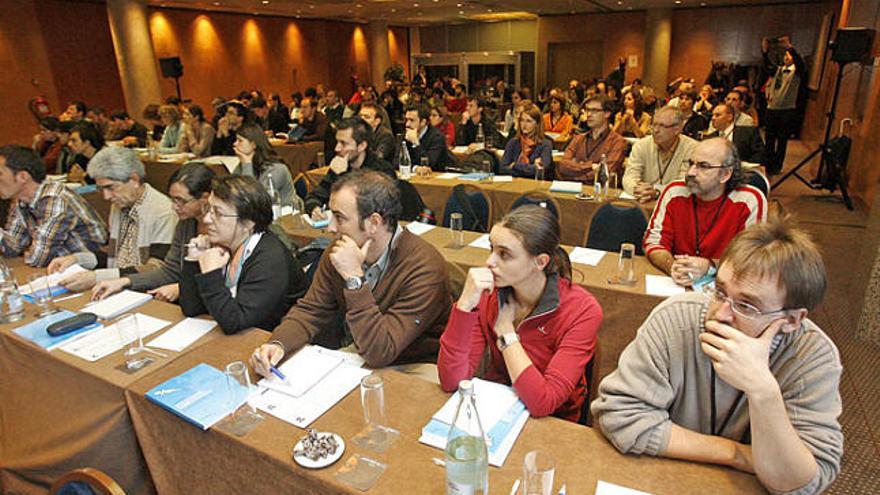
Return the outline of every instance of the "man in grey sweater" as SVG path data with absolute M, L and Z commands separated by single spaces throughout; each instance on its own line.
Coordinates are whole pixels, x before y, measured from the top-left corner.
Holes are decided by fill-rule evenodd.
M 804 494 L 821 492 L 837 477 L 843 450 L 843 436 L 837 419 L 842 410 L 838 387 L 842 369 L 838 352 L 829 338 L 805 316 L 820 302 L 825 290 L 825 270 L 820 254 L 807 235 L 776 220 L 748 227 L 731 242 L 720 261 L 715 290 L 710 297 L 693 292 L 668 299 L 655 308 L 621 356 L 618 369 L 601 382 L 598 397 L 590 407 L 600 429 L 620 451 L 720 464 L 756 474 L 760 482 L 772 493 Z

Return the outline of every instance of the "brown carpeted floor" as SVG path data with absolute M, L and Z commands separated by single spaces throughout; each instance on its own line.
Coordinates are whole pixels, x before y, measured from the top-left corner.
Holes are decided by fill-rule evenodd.
M 841 392 L 844 408 L 841 420 L 845 436 L 845 451 L 842 470 L 836 482 L 826 493 L 833 494 L 869 494 L 880 493 L 880 381 L 877 370 L 880 366 L 880 347 L 856 337 L 862 296 L 854 286 L 854 270 L 868 269 L 852 265 L 861 247 L 867 216 L 863 211 L 848 212 L 841 200 L 839 191 L 833 195 L 823 191 L 811 191 L 793 176 L 770 194 L 771 199 L 778 199 L 789 213 L 794 214 L 800 225 L 811 233 L 822 248 L 829 277 L 828 290 L 824 303 L 809 316 L 834 340 L 840 351 L 844 369 L 841 386 Z M 789 145 L 786 162 L 786 171 L 811 151 L 803 142 L 793 141 Z M 810 179 L 810 172 L 801 174 Z

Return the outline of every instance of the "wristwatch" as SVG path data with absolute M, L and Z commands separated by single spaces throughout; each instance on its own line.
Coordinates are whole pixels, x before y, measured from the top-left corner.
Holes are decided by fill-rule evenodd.
M 503 352 L 508 347 L 515 343 L 519 342 L 518 334 L 514 332 L 499 335 L 497 342 L 497 346 L 500 352 Z
M 346 285 L 346 289 L 354 291 L 359 290 L 362 286 L 364 282 L 364 277 L 350 277 L 345 280 Z

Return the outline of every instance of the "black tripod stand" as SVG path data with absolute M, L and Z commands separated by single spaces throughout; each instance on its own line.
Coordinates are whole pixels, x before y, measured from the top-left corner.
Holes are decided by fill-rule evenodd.
M 820 168 L 817 177 L 823 177 L 827 168 L 834 167 L 835 163 L 829 143 L 831 132 L 834 122 L 843 73 L 847 62 L 838 62 L 838 69 L 835 82 L 835 86 L 831 106 L 827 116 L 824 138 L 821 144 L 812 152 L 802 160 L 791 170 L 785 174 L 770 187 L 772 191 L 793 175 L 808 187 L 812 189 L 822 189 L 826 184 L 813 184 L 798 173 L 800 169 L 814 158 L 817 154 L 821 154 Z M 841 173 L 839 171 L 833 174 L 834 180 L 829 189 L 833 192 L 836 187 L 840 188 L 845 205 L 850 210 L 854 210 L 853 205 L 847 190 L 847 186 Z

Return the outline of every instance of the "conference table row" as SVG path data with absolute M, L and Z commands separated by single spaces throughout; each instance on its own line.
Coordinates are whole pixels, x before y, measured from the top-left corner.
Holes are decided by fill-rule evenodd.
M 229 337 L 216 328 L 179 353 L 162 349 L 166 356 L 135 372 L 126 371 L 121 350 L 92 363 L 61 350 L 46 351 L 13 333 L 13 329 L 36 318 L 33 306 L 27 304 L 25 321 L 0 325 L 0 476 L 2 493 L 44 493 L 50 483 L 69 470 L 82 467 L 100 468 L 119 482 L 129 494 L 272 493 L 358 493 L 333 475 L 355 453 L 388 465 L 371 493 L 445 493 L 444 470 L 431 461 L 443 452 L 418 442 L 421 429 L 449 397 L 437 385 L 390 370 L 378 370 L 385 382 L 387 424 L 400 431 L 400 436 L 382 455 L 361 449 L 348 440 L 342 460 L 323 470 L 309 470 L 292 462 L 291 447 L 307 432 L 269 415 L 242 438 L 215 427 L 204 432 L 144 398 L 147 390 L 203 362 L 220 369 L 231 361 L 246 360 L 254 348 L 269 339 L 270 333 L 255 328 Z M 524 453 L 536 449 L 548 451 L 556 460 L 557 489 L 564 481 L 570 493 L 593 493 L 598 479 L 657 494 L 702 492 L 739 493 L 764 493 L 753 476 L 723 468 L 656 458 L 621 455 L 594 429 L 554 418 L 530 419 L 502 468 L 490 468 L 490 492 L 506 493 L 521 474 Z M 359 394 L 356 389 L 312 424 L 317 430 L 334 432 L 349 440 L 364 427 Z M 178 306 L 153 300 L 135 311 L 175 323 L 184 318 Z M 88 302 L 85 295 L 57 302 L 58 307 L 75 311 Z M 32 271 L 18 260 L 9 260 L 19 280 Z M 166 332 L 169 325 L 146 340 Z
M 649 216 L 656 202 L 640 204 L 627 198 L 620 189 L 611 188 L 607 197 L 592 198 L 592 186 L 585 185 L 581 188 L 584 195 L 579 198 L 577 193 L 551 191 L 552 181 L 541 181 L 527 178 L 496 176 L 490 181 L 480 182 L 460 179 L 460 175 L 432 171 L 431 175 L 421 176 L 414 175 L 408 180 L 418 192 L 426 206 L 433 211 L 438 223 L 442 222 L 446 204 L 452 194 L 453 188 L 458 185 L 476 188 L 486 196 L 489 202 L 489 226 L 501 219 L 519 197 L 525 194 L 536 193 L 549 196 L 558 206 L 562 243 L 575 246 L 584 246 L 591 220 L 598 209 L 611 202 L 628 207 L 640 207 L 645 215 Z M 328 166 L 307 171 L 306 175 L 313 186 L 319 184 L 327 172 Z

